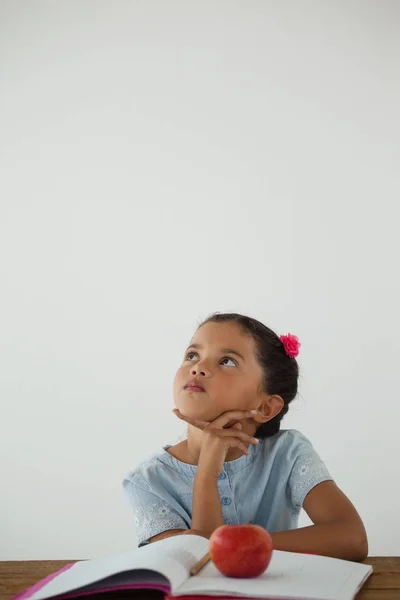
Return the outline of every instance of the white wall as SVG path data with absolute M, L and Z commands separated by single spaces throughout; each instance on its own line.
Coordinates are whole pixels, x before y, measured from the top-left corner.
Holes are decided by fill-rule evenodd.
M 242 311 L 261 319 L 281 333 L 296 332 L 303 342 L 301 394 L 284 424 L 308 434 L 338 482 L 358 507 L 369 532 L 371 554 L 400 554 L 400 535 L 398 483 L 399 363 L 399 114 L 400 4 L 394 1 L 203 1 L 1 1 L 0 6 L 0 170 L 0 404 L 0 559 L 82 558 L 120 552 L 135 545 L 130 513 L 121 490 L 121 477 L 142 458 L 185 432 L 172 413 L 172 380 L 182 352 L 199 319 L 216 310 Z

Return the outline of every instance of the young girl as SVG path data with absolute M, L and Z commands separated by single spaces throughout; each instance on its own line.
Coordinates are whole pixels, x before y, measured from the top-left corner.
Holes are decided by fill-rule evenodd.
M 242 524 L 250 521 L 263 527 L 271 533 L 275 550 L 315 553 L 351 560 L 362 560 L 368 555 L 368 543 L 364 526 L 354 506 L 334 482 L 327 469 L 307 438 L 296 430 L 280 430 L 280 423 L 297 393 L 298 379 L 298 339 L 291 335 L 278 337 L 275 333 L 257 320 L 237 314 L 215 314 L 206 320 L 195 333 L 175 377 L 174 387 L 175 415 L 188 423 L 187 439 L 173 446 L 166 446 L 128 475 L 124 482 L 124 489 L 133 508 L 139 547 L 169 536 L 192 533 L 207 537 L 222 524 Z M 297 529 L 299 513 L 303 506 L 314 525 Z

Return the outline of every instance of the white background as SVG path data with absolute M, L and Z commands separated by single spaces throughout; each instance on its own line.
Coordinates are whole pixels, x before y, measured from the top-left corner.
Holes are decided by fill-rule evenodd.
M 185 433 L 181 423 L 172 414 L 172 380 L 184 350 L 199 320 L 213 311 L 241 311 L 260 319 L 280 333 L 295 332 L 301 339 L 301 392 L 284 424 L 304 431 L 361 514 L 368 530 L 371 555 L 400 554 L 399 486 L 399 275 L 400 3 L 394 1 L 189 1 L 0 1 L 0 288 L 0 488 L 0 559 L 79 559 L 124 551 L 136 545 L 130 512 L 121 489 L 121 478 L 144 457 Z

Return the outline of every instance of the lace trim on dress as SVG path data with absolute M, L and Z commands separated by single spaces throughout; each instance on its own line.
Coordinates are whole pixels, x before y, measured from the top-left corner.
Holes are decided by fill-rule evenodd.
M 302 506 L 304 498 L 313 487 L 322 481 L 332 479 L 324 463 L 318 457 L 312 456 L 300 456 L 296 461 L 291 474 L 292 501 L 295 506 Z
M 133 519 L 139 543 L 141 543 L 151 537 L 167 530 L 174 529 L 186 529 L 187 527 L 179 515 L 165 503 L 162 499 L 158 499 L 147 506 L 145 509 L 141 507 L 136 507 L 133 515 Z

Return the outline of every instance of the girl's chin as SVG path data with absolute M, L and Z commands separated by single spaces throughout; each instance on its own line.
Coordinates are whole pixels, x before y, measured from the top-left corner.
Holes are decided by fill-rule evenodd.
M 219 414 L 214 411 L 207 410 L 203 407 L 190 406 L 190 407 L 183 405 L 177 405 L 176 408 L 178 408 L 182 415 L 187 417 L 187 418 L 195 420 L 199 420 L 209 422 L 217 418 Z

